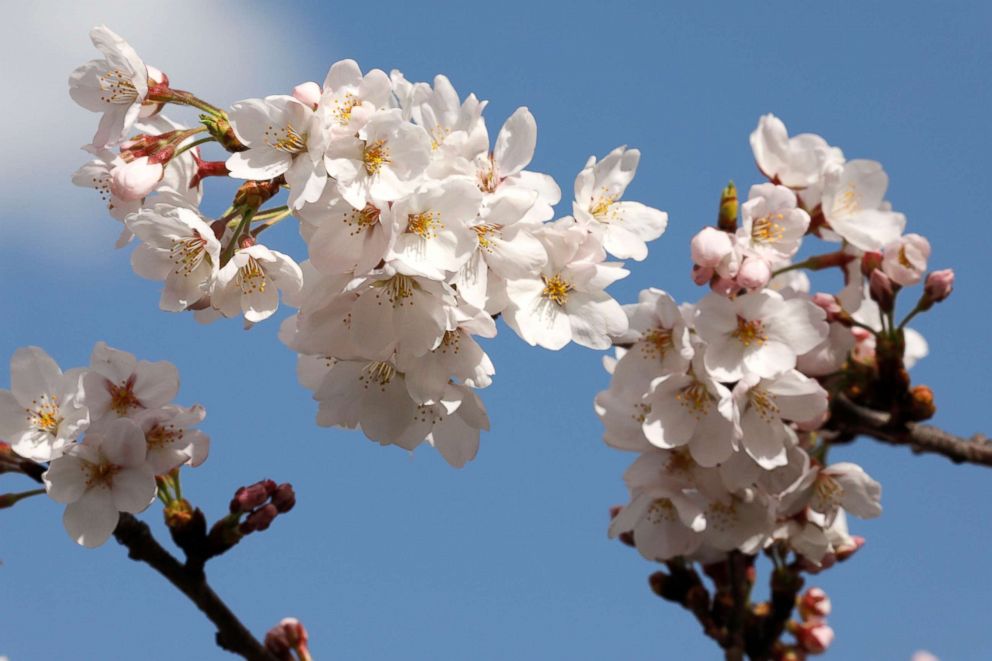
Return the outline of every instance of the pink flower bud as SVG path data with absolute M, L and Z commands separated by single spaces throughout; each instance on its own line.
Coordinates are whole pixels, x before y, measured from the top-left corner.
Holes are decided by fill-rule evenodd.
M 701 267 L 695 264 L 692 271 L 692 276 L 693 282 L 697 285 L 704 285 L 709 283 L 714 274 L 714 269 L 711 267 Z
M 815 619 L 799 624 L 795 629 L 794 634 L 800 646 L 808 652 L 812 654 L 819 654 L 825 652 L 833 641 L 835 635 L 833 630 L 823 620 Z
M 816 294 L 812 297 L 812 302 L 825 311 L 828 321 L 834 321 L 844 310 L 834 295 L 820 292 Z
M 320 87 L 316 82 L 308 81 L 295 86 L 292 92 L 292 96 L 302 103 L 311 107 L 316 107 L 320 100 L 322 92 Z
M 279 513 L 284 513 L 289 511 L 294 507 L 296 502 L 295 493 L 291 484 L 287 483 L 283 483 L 278 486 L 272 496 L 271 503 L 275 506 Z
M 767 262 L 761 258 L 755 257 L 746 257 L 741 265 L 737 275 L 737 283 L 742 287 L 746 289 L 759 289 L 764 287 L 771 278 L 772 272 Z
M 872 270 L 869 280 L 869 291 L 872 299 L 877 302 L 882 311 L 886 311 L 891 310 L 894 304 L 895 297 L 895 293 L 891 279 L 881 269 Z
M 926 268 L 931 251 L 931 247 L 926 238 L 917 234 L 908 234 L 885 246 L 883 260 L 881 268 L 895 283 L 904 286 L 916 284 L 921 278 Z
M 240 527 L 241 534 L 248 534 L 252 532 L 266 530 L 279 513 L 275 506 L 270 503 L 250 513 Z
M 862 256 L 861 263 L 861 271 L 864 276 L 868 277 L 874 271 L 881 267 L 883 260 L 883 255 L 878 252 L 867 252 Z
M 116 167 L 111 171 L 110 191 L 115 197 L 127 201 L 137 201 L 142 199 L 154 190 L 164 175 L 164 166 L 160 163 L 150 163 L 147 155 Z
M 248 486 L 239 488 L 236 492 L 230 504 L 230 509 L 231 513 L 247 513 L 263 505 L 276 490 L 276 484 L 271 480 L 263 480 Z
M 716 268 L 733 250 L 733 244 L 729 234 L 712 227 L 706 227 L 691 240 L 691 251 L 693 262 L 699 266 Z
M 866 541 L 864 537 L 855 535 L 851 537 L 850 543 L 846 545 L 838 547 L 836 550 L 836 556 L 839 561 L 843 561 L 849 558 L 861 548 L 865 545 Z
M 831 613 L 831 602 L 825 591 L 816 587 L 807 590 L 802 596 L 799 601 L 799 612 L 805 620 L 809 620 L 817 618 L 824 618 Z
M 280 623 L 268 631 L 265 638 L 265 646 L 268 651 L 280 660 L 286 659 L 291 661 L 293 657 L 290 651 L 296 651 L 299 659 L 308 661 L 311 657 L 308 647 L 308 634 L 301 622 L 295 618 L 284 618 Z
M 945 269 L 930 273 L 927 277 L 925 284 L 925 296 L 930 299 L 933 303 L 940 302 L 948 298 L 953 289 L 954 279 L 954 272 L 950 269 Z

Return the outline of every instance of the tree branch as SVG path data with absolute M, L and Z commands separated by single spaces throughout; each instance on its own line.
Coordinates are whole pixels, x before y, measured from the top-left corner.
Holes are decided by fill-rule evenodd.
M 239 620 L 207 583 L 201 565 L 183 565 L 154 539 L 148 525 L 127 513 L 121 513 L 119 522 L 113 533 L 116 540 L 129 550 L 128 557 L 134 560 L 146 563 L 164 577 L 192 601 L 217 628 L 216 642 L 221 648 L 241 656 L 249 661 L 277 661 Z M 0 472 L 10 471 L 23 473 L 40 484 L 45 467 L 32 461 L 20 458 L 0 446 Z
M 210 620 L 217 627 L 216 642 L 221 648 L 241 656 L 249 661 L 276 661 L 224 603 L 209 585 L 203 572 L 183 565 L 155 540 L 147 524 L 126 513 L 122 513 L 119 523 L 113 534 L 118 542 L 129 549 L 128 557 L 134 560 L 144 562 L 157 571 L 192 601 Z
M 955 463 L 969 463 L 992 467 L 992 444 L 986 436 L 978 433 L 969 439 L 956 436 L 931 425 L 909 422 L 902 424 L 893 424 L 891 415 L 855 404 L 844 395 L 839 393 L 832 399 L 832 414 L 830 426 L 840 432 L 855 435 L 865 435 L 887 444 L 907 446 L 915 453 L 930 453 L 942 455 Z

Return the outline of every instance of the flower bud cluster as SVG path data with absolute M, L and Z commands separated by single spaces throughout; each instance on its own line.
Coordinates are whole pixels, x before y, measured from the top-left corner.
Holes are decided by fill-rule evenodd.
M 194 311 L 200 321 L 242 316 L 248 326 L 268 319 L 282 302 L 299 309 L 281 325 L 280 339 L 299 355 L 299 378 L 319 402 L 318 425 L 358 428 L 371 440 L 411 450 L 427 440 L 451 465 L 462 466 L 477 454 L 480 432 L 490 424 L 477 390 L 489 386 L 496 369 L 477 339 L 494 337 L 498 315 L 526 342 L 556 351 L 571 342 L 602 350 L 627 328 L 627 315 L 604 288 L 629 273 L 609 258 L 644 260 L 649 242 L 665 231 L 668 214 L 623 198 L 639 164 L 639 151 L 620 146 L 600 160 L 591 157 L 576 178 L 570 215 L 553 220 L 562 192 L 552 176 L 528 169 L 536 150 L 537 124 L 528 108 L 519 108 L 505 121 L 492 142 L 483 114 L 487 101 L 460 96 L 444 75 L 430 83 L 407 81 L 399 71 L 363 70 L 352 59 L 334 63 L 322 83 L 304 82 L 287 93 L 243 100 L 224 112 L 156 80 L 127 43 L 101 26 L 91 36 L 107 58 L 84 65 L 69 82 L 74 99 L 104 116 L 93 146 L 102 158 L 81 170 L 76 182 L 101 189 L 125 230 L 121 245 L 134 234 L 140 241 L 131 258 L 138 275 L 165 282 L 159 306 L 168 311 Z M 210 174 L 246 181 L 226 216 L 213 220 L 199 211 L 201 179 Z M 298 260 L 262 244 L 263 232 L 289 216 L 296 219 L 307 248 L 306 260 Z M 141 121 L 142 110 L 161 100 L 206 109 L 201 129 L 181 129 L 160 115 Z M 205 163 L 188 139 L 202 130 L 231 152 L 224 162 Z M 170 158 L 140 155 L 143 148 L 168 143 Z M 287 188 L 284 206 L 259 208 Z
M 145 510 L 155 499 L 157 489 L 156 476 L 164 476 L 183 466 L 198 466 L 207 458 L 210 437 L 194 427 L 206 417 L 203 406 L 182 407 L 171 403 L 179 389 L 179 374 L 172 363 L 138 360 L 131 354 L 98 342 L 93 350 L 89 367 L 62 371 L 52 358 L 39 347 L 17 349 L 10 361 L 11 390 L 0 390 L 0 435 L 18 455 L 34 462 L 51 462 L 42 477 L 49 496 L 66 506 L 63 522 L 69 535 L 80 544 L 91 548 L 103 544 L 115 528 L 121 512 L 136 513 Z
M 289 482 L 277 485 L 274 481 L 267 479 L 248 486 L 239 488 L 230 504 L 230 514 L 239 517 L 246 514 L 244 521 L 239 524 L 239 533 L 248 534 L 252 532 L 266 530 L 278 515 L 290 511 L 295 505 L 296 500 L 294 491 Z

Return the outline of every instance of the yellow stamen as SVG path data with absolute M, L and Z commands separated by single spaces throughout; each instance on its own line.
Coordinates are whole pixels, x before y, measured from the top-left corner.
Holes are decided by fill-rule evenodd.
M 438 231 L 444 229 L 444 225 L 440 220 L 440 213 L 433 211 L 427 211 L 421 213 L 408 215 L 408 224 L 405 232 L 416 234 L 424 239 L 436 238 Z
M 556 274 L 550 277 L 542 276 L 542 279 L 545 285 L 542 294 L 544 298 L 551 301 L 562 307 L 567 301 L 568 295 L 574 288 L 569 282 L 562 278 L 561 274 Z
M 747 348 L 752 344 L 763 345 L 767 340 L 767 336 L 763 328 L 763 323 L 759 320 L 749 321 L 738 315 L 737 320 L 737 328 L 731 335 L 736 338 Z
M 254 257 L 249 256 L 247 262 L 243 266 L 239 268 L 236 278 L 236 282 L 240 287 L 243 295 L 251 294 L 256 292 L 260 293 L 264 293 L 266 289 L 268 280 L 262 267 Z
M 370 144 L 367 144 L 364 149 L 362 158 L 366 172 L 370 176 L 377 174 L 383 166 L 391 163 L 389 152 L 384 140 L 381 139 Z

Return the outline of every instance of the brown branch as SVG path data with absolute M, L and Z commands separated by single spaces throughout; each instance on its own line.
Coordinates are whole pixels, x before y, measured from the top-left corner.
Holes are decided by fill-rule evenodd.
M 129 549 L 128 558 L 146 563 L 164 577 L 192 601 L 217 628 L 216 641 L 219 646 L 250 661 L 276 661 L 210 587 L 203 572 L 183 565 L 155 540 L 147 524 L 126 513 L 122 513 L 119 523 L 113 534 L 118 542 Z
M 992 467 L 992 444 L 986 436 L 977 433 L 969 439 L 956 436 L 934 426 L 910 422 L 902 424 L 893 424 L 891 415 L 855 404 L 843 394 L 836 394 L 832 401 L 832 416 L 828 426 L 844 434 L 865 435 L 887 444 L 907 446 L 915 453 L 929 453 L 942 455 L 955 463 L 969 463 Z
M 192 601 L 208 618 L 217 627 L 216 642 L 221 648 L 241 656 L 249 661 L 277 661 L 239 620 L 207 583 L 201 564 L 183 565 L 154 539 L 148 525 L 127 513 L 121 513 L 119 522 L 113 533 L 116 540 L 129 550 L 128 557 L 134 560 L 146 563 L 164 577 Z M 45 469 L 43 465 L 18 457 L 0 445 L 0 471 L 20 472 L 40 483 Z

